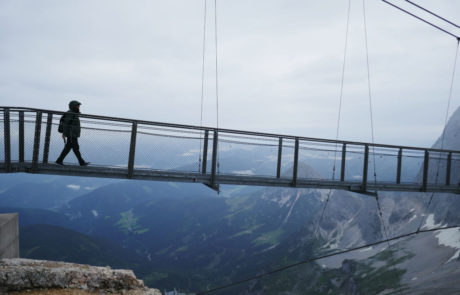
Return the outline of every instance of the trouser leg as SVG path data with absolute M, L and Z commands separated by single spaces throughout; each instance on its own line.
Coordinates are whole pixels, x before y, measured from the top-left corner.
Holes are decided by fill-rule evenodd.
M 57 162 L 63 162 L 64 158 L 65 158 L 72 148 L 71 144 L 69 139 L 68 139 L 65 146 L 64 147 L 60 155 L 57 160 Z
M 68 137 L 67 140 L 66 144 L 60 155 L 57 160 L 57 162 L 62 162 L 67 155 L 70 151 L 70 150 L 74 150 L 73 151 L 78 160 L 80 165 L 84 164 L 85 162 L 81 155 L 80 151 L 79 150 L 78 138 L 74 137 Z
M 75 137 L 70 139 L 71 143 L 71 147 L 74 153 L 78 160 L 80 165 L 84 164 L 86 162 L 83 159 L 79 150 L 78 138 Z

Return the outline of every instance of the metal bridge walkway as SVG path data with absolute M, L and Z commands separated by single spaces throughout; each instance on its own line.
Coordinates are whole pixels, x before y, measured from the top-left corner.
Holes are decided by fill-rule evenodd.
M 83 157 L 93 164 L 85 167 L 67 163 L 63 166 L 53 164 L 63 147 L 63 141 L 56 128 L 63 112 L 49 110 L 15 107 L 0 107 L 0 120 L 3 126 L 0 131 L 0 172 L 9 173 L 19 172 L 94 177 L 135 179 L 180 182 L 198 182 L 217 190 L 220 184 L 308 188 L 338 189 L 365 193 L 377 191 L 392 191 L 460 193 L 460 151 L 435 149 L 310 138 L 273 134 L 163 123 L 81 114 L 82 136 L 79 141 Z M 72 151 L 65 160 L 76 162 Z

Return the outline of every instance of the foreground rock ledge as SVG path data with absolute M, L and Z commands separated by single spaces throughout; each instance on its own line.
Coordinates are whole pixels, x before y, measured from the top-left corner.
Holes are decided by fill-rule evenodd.
M 108 267 L 99 267 L 69 263 L 49 261 L 25 259 L 0 259 L 0 294 L 13 291 L 17 291 L 47 289 L 59 290 L 60 289 L 73 289 L 92 292 L 104 292 L 124 294 L 161 295 L 161 291 L 154 289 L 149 289 L 145 287 L 143 281 L 137 279 L 131 270 L 115 270 Z

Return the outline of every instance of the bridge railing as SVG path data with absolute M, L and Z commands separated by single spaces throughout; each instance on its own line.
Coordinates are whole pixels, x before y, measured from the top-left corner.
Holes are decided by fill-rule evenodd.
M 405 184 L 416 185 L 422 191 L 426 191 L 429 186 L 457 186 L 460 175 L 460 151 L 342 141 L 225 129 L 117 118 L 84 114 L 79 114 L 82 130 L 79 141 L 83 157 L 95 167 L 108 167 L 121 170 L 130 178 L 143 171 L 164 171 L 194 174 L 208 179 L 210 185 L 216 184 L 220 175 L 240 177 L 261 177 L 275 183 L 279 180 L 296 187 L 304 180 L 315 180 L 358 185 L 360 190 L 365 191 L 370 184 L 377 183 L 394 186 Z M 0 131 L 0 170 L 8 172 L 20 171 L 37 172 L 40 166 L 53 164 L 64 146 L 64 142 L 57 130 L 60 118 L 65 112 L 48 110 L 13 107 L 0 107 L 0 120 L 3 126 Z M 72 152 L 66 160 L 74 161 Z

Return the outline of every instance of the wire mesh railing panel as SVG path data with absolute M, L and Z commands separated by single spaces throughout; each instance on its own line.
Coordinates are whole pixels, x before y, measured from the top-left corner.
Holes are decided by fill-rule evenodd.
M 402 160 L 401 179 L 401 183 L 414 184 L 422 184 L 423 180 L 424 151 L 420 150 L 412 150 L 404 149 L 402 153 Z
M 460 187 L 460 154 L 454 154 L 452 155 L 451 168 L 450 183 L 454 185 L 459 185 Z
M 139 125 L 138 128 L 136 144 L 135 168 L 138 169 L 168 170 L 194 172 L 198 172 L 200 155 L 200 143 L 204 137 L 199 131 L 157 127 L 148 125 Z M 209 143 L 212 149 L 212 142 Z
M 293 166 L 294 162 L 295 144 L 295 140 L 291 139 L 283 139 L 282 146 L 282 150 L 281 171 L 281 178 L 289 178 L 289 179 L 293 177 Z
M 16 112 L 11 112 L 10 115 L 10 148 L 11 158 L 12 162 L 17 162 L 19 159 L 19 114 Z M 2 126 L 2 135 L 3 133 L 3 124 Z
M 43 160 L 45 142 L 46 132 L 47 122 L 47 118 L 48 114 L 44 113 L 42 115 L 40 131 L 40 135 L 39 150 L 38 162 L 40 162 L 40 164 Z
M 346 149 L 345 168 L 344 181 L 353 181 L 355 182 L 363 180 L 363 174 L 365 147 L 362 145 L 358 145 L 348 144 Z
M 370 147 L 369 150 L 368 175 L 368 182 L 374 182 L 376 178 L 377 182 L 396 182 L 397 178 L 398 166 L 398 155 L 399 149 L 395 148 L 383 148 L 375 147 L 377 148 Z M 373 176 L 375 171 L 375 177 Z
M 201 172 L 212 173 L 212 162 L 214 155 L 213 143 L 214 141 L 214 134 L 213 132 L 209 132 L 208 137 L 207 160 L 206 163 L 206 171 L 201 170 L 203 171 Z M 216 173 L 219 173 L 220 168 L 219 159 L 219 151 L 218 153 L 219 147 L 217 147 L 216 156 Z M 204 139 L 203 141 L 203 149 L 204 147 Z M 204 161 L 204 159 L 201 160 Z
M 24 119 L 24 158 L 25 162 L 31 162 L 33 159 L 33 152 L 35 136 L 35 132 L 36 118 L 37 114 L 34 112 L 25 112 Z
M 444 184 L 446 179 L 447 165 L 448 157 L 448 153 L 436 152 L 431 152 L 429 155 L 430 160 L 429 161 L 428 171 L 427 184 L 433 184 L 437 185 Z
M 81 118 L 81 133 L 78 141 L 83 159 L 90 162 L 95 165 L 100 166 L 108 166 L 126 168 L 128 164 L 132 125 L 128 123 L 116 123 L 93 119 Z M 70 160 L 76 161 L 75 155 L 70 151 L 69 156 L 72 154 Z M 59 149 L 53 151 L 53 153 L 57 152 L 60 153 Z M 59 145 L 62 147 L 63 143 Z
M 299 155 L 298 178 L 311 179 L 315 179 L 340 180 L 341 149 L 342 145 L 331 143 L 325 143 L 310 141 L 300 141 L 299 146 Z M 333 178 L 334 165 L 336 171 Z
M 270 176 L 275 177 L 276 175 L 278 151 L 278 138 L 262 137 L 244 136 L 226 133 L 219 133 L 219 145 L 218 149 L 219 155 L 219 172 L 223 174 L 244 175 Z
M 54 163 L 59 156 L 65 145 L 64 139 L 62 137 L 62 133 L 59 133 L 58 130 L 59 120 L 61 116 L 57 114 L 54 114 L 50 132 L 50 136 L 49 140 L 50 142 L 49 146 L 48 163 Z M 68 162 L 77 163 L 72 151 L 71 151 L 64 161 Z M 85 153 L 85 148 L 84 146 L 79 149 Z M 82 136 L 85 136 L 84 131 Z M 42 135 L 46 137 L 46 134 Z

